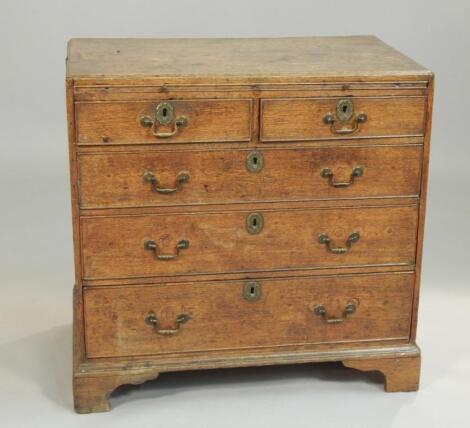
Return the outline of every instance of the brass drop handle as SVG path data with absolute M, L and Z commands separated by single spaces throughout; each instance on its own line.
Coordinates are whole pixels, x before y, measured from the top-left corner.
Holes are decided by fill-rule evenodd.
M 338 182 L 334 180 L 334 175 L 333 171 L 329 168 L 324 168 L 321 172 L 321 176 L 328 179 L 328 183 L 333 187 L 338 188 L 343 188 L 348 187 L 354 183 L 355 179 L 362 176 L 364 172 L 363 167 L 359 166 L 355 166 L 352 170 L 349 181 L 345 182 Z
M 338 122 L 332 113 L 328 113 L 323 120 L 325 124 L 330 125 L 330 129 L 332 133 L 338 134 L 340 135 L 351 134 L 355 132 L 359 129 L 359 124 L 365 123 L 367 120 L 367 115 L 364 113 L 360 113 L 356 115 L 353 119 L 353 128 L 337 128 L 336 123 Z
M 175 108 L 172 103 L 166 101 L 158 104 L 155 109 L 155 119 L 149 116 L 145 116 L 140 119 L 140 125 L 146 128 L 150 128 L 150 132 L 157 138 L 168 138 L 176 135 L 181 128 L 187 125 L 188 120 L 185 116 L 181 116 L 174 118 L 174 110 Z M 167 126 L 172 123 L 173 130 L 164 133 L 157 130 L 161 126 Z
M 323 119 L 324 123 L 330 126 L 330 129 L 332 133 L 340 135 L 351 134 L 355 132 L 359 129 L 359 124 L 365 123 L 367 120 L 367 116 L 365 113 L 361 112 L 355 115 L 355 107 L 352 98 L 342 98 L 337 101 L 335 115 L 331 112 L 325 115 Z M 337 122 L 344 124 L 352 119 L 353 120 L 353 124 L 352 128 L 345 128 L 342 126 L 337 127 Z
M 360 238 L 360 234 L 357 232 L 352 232 L 347 239 L 344 247 L 333 247 L 331 241 L 330 237 L 326 234 L 322 234 L 318 235 L 318 242 L 321 244 L 325 244 L 329 252 L 336 254 L 343 254 L 349 251 L 353 243 L 357 242 Z
M 343 322 L 351 315 L 356 312 L 357 307 L 359 303 L 357 300 L 350 300 L 346 305 L 343 311 L 342 317 L 338 318 L 330 317 L 326 308 L 324 305 L 317 305 L 313 311 L 316 315 L 321 316 L 324 321 L 329 324 L 339 324 Z
M 188 322 L 192 318 L 187 314 L 183 313 L 177 316 L 176 321 L 175 319 L 176 328 L 170 329 L 163 329 L 158 327 L 160 323 L 155 313 L 150 311 L 145 320 L 146 323 L 153 326 L 156 333 L 167 336 L 173 335 L 179 333 L 181 324 Z
M 171 194 L 176 192 L 182 189 L 183 185 L 189 181 L 190 177 L 188 172 L 183 171 L 179 172 L 175 180 L 175 186 L 172 188 L 167 188 L 159 187 L 159 181 L 153 172 L 146 171 L 143 176 L 144 181 L 151 184 L 152 191 L 164 194 Z
M 154 251 L 156 260 L 164 260 L 164 261 L 176 259 L 179 255 L 181 250 L 189 248 L 189 241 L 184 239 L 179 241 L 176 245 L 176 250 L 175 254 L 159 254 L 159 248 L 156 242 L 152 240 L 145 241 L 144 245 L 144 249 Z
M 142 117 L 140 122 L 143 127 L 149 128 L 152 135 L 158 138 L 168 138 L 176 135 L 181 128 L 187 125 L 188 120 L 185 116 L 181 116 L 175 119 L 173 124 L 173 128 L 171 131 L 165 132 L 158 131 L 157 121 L 148 116 Z

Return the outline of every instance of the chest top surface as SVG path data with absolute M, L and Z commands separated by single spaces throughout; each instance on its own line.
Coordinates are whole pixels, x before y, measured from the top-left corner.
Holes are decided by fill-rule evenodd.
M 165 78 L 167 82 L 200 79 L 225 83 L 252 83 L 273 82 L 277 79 L 287 83 L 307 80 L 318 81 L 334 78 L 394 78 L 400 80 L 425 78 L 431 73 L 412 60 L 373 36 L 333 37 L 233 39 L 123 39 L 83 38 L 70 40 L 68 48 L 67 78 L 97 81 L 111 79 Z

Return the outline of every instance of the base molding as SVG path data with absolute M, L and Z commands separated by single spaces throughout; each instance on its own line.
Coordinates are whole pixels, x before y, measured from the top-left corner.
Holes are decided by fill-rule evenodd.
M 111 358 L 89 359 L 79 364 L 75 371 L 75 375 L 97 375 L 121 373 L 132 371 L 144 371 L 151 370 L 159 372 L 167 372 L 210 369 L 291 364 L 341 361 L 361 359 L 375 359 L 420 356 L 420 349 L 415 343 L 371 347 L 341 348 L 337 347 L 324 349 L 318 346 L 314 349 L 308 350 L 296 347 L 281 349 L 270 348 L 263 351 L 250 349 L 230 351 L 218 351 L 214 353 L 181 353 L 168 356 L 163 354 L 158 356 L 135 358 Z
M 160 372 L 241 367 L 341 361 L 344 366 L 364 371 L 378 370 L 385 375 L 385 390 L 390 392 L 397 391 L 414 391 L 418 389 L 420 368 L 420 350 L 414 343 L 392 347 L 314 351 L 293 351 L 261 353 L 248 352 L 243 355 L 228 354 L 211 357 L 210 356 L 180 355 L 171 358 L 162 356 L 144 359 L 110 359 L 98 361 L 88 360 L 77 367 L 74 373 L 73 385 L 75 409 L 77 413 L 105 412 L 110 410 L 109 397 L 116 388 L 125 384 L 132 384 L 136 385 L 157 378 Z

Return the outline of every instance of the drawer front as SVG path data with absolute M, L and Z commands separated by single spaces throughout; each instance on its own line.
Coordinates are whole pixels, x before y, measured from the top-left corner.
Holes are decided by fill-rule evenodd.
M 87 279 L 164 276 L 274 270 L 305 269 L 384 265 L 414 265 L 416 242 L 417 207 L 413 205 L 375 208 L 308 209 L 296 210 L 265 210 L 255 213 L 243 211 L 229 212 L 142 215 L 106 217 L 86 217 L 81 219 L 83 266 L 83 275 Z
M 261 141 L 285 141 L 350 138 L 392 136 L 423 136 L 424 128 L 426 97 L 369 98 L 344 98 L 268 99 L 262 100 L 261 123 Z M 340 113 L 344 107 L 346 112 Z M 349 100 L 352 104 L 345 104 Z
M 238 282 L 223 282 L 163 285 L 142 287 L 89 288 L 84 291 L 86 346 L 88 358 L 219 350 L 226 349 L 272 347 L 277 346 L 337 343 L 344 347 L 346 343 L 381 340 L 408 340 L 410 324 L 413 280 L 414 274 L 383 274 L 378 275 L 344 276 L 277 280 L 273 279 L 260 280 L 255 283 Z M 248 297 L 252 287 L 256 287 L 256 297 Z
M 419 194 L 419 179 L 422 150 L 421 146 L 385 147 L 338 147 L 307 149 L 283 149 L 241 150 L 90 154 L 80 155 L 80 203 L 82 208 L 98 208 L 230 203 L 366 197 L 415 196 Z
M 77 141 L 78 145 L 93 145 L 163 143 L 236 142 L 245 142 L 250 140 L 251 132 L 252 100 L 246 99 L 236 100 L 184 100 L 170 101 L 166 104 L 159 102 L 102 102 L 98 103 L 84 102 L 76 103 Z

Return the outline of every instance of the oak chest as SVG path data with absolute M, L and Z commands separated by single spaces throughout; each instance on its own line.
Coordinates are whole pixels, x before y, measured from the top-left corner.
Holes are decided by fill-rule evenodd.
M 166 371 L 341 360 L 346 367 L 383 372 L 387 391 L 409 391 L 418 389 L 421 351 L 415 345 L 434 75 L 372 36 L 355 37 L 254 39 L 72 39 L 69 44 L 67 74 L 67 99 L 76 276 L 74 294 L 74 392 L 76 412 L 109 411 L 108 395 L 120 384 L 144 382 Z

